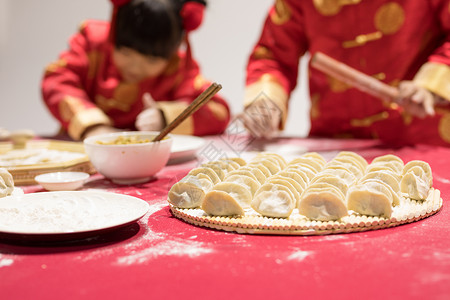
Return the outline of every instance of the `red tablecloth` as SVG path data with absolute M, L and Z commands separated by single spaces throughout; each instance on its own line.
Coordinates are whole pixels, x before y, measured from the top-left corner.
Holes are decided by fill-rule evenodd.
M 19 244 L 0 240 L 0 298 L 5 299 L 269 299 L 344 299 L 450 299 L 450 213 L 447 205 L 450 192 L 450 149 L 427 146 L 408 147 L 395 150 L 381 147 L 371 142 L 289 139 L 280 139 L 276 144 L 298 146 L 311 151 L 317 151 L 329 158 L 340 150 L 353 150 L 370 160 L 377 155 L 393 153 L 401 157 L 405 162 L 414 159 L 426 160 L 432 166 L 435 187 L 441 191 L 444 204 L 440 212 L 423 220 L 393 228 L 357 233 L 320 236 L 280 236 L 237 234 L 193 226 L 173 217 L 165 200 L 170 186 L 199 163 L 195 160 L 168 166 L 159 173 L 156 181 L 134 186 L 118 186 L 98 175 L 93 176 L 85 188 L 97 188 L 138 197 L 150 203 L 150 212 L 138 222 L 113 232 L 77 241 L 37 244 Z M 224 139 L 211 139 L 220 150 Z M 25 192 L 38 192 L 40 187 L 26 187 Z M 256 143 L 244 150 L 254 150 L 261 146 Z

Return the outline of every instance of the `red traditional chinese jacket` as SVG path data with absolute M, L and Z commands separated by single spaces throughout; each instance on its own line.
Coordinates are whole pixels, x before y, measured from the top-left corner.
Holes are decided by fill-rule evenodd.
M 282 115 L 281 129 L 284 125 L 288 111 L 288 101 L 290 94 L 297 84 L 299 60 L 308 51 L 311 55 L 319 51 L 360 71 L 395 87 L 402 80 L 414 80 L 418 85 L 428 89 L 445 100 L 450 101 L 450 0 L 355 0 L 347 1 L 331 0 L 327 1 L 311 0 L 277 0 L 268 15 L 260 37 L 249 60 L 247 71 L 247 85 L 245 105 L 249 105 L 262 92 L 278 106 Z M 435 116 L 422 119 L 416 118 L 404 112 L 398 105 L 386 103 L 347 85 L 309 66 L 309 81 L 311 105 L 310 115 L 311 121 L 310 136 L 378 138 L 393 144 L 432 143 L 450 146 L 450 113 L 447 103 L 437 107 Z
M 150 93 L 163 113 L 167 124 L 171 121 L 211 84 L 201 76 L 198 64 L 191 56 L 189 51 L 184 52 L 180 51 L 170 62 L 166 70 L 160 76 L 143 81 L 137 84 L 122 83 L 120 73 L 112 61 L 113 46 L 109 41 L 109 23 L 101 21 L 86 21 L 81 27 L 79 32 L 71 38 L 69 49 L 61 53 L 59 59 L 47 67 L 42 83 L 42 93 L 44 101 L 51 112 L 73 139 L 79 139 L 87 127 L 98 124 L 107 124 L 119 128 L 135 130 L 134 124 L 137 116 L 144 108 L 142 100 L 143 93 Z M 205 135 L 218 134 L 224 131 L 230 119 L 230 114 L 228 105 L 221 96 L 215 95 L 212 99 L 173 131 L 178 134 Z

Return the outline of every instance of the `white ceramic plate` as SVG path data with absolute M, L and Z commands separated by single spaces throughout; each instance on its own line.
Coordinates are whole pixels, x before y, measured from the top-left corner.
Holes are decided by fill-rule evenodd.
M 37 240 L 53 240 L 85 237 L 121 227 L 133 223 L 145 215 L 149 207 L 148 203 L 138 198 L 126 195 L 100 191 L 60 191 L 56 192 L 45 192 L 12 196 L 2 198 L 0 202 L 0 236 L 5 234 L 9 238 L 27 238 Z
M 193 158 L 201 148 L 205 145 L 206 141 L 205 139 L 198 137 L 187 135 L 177 135 L 172 134 L 173 139 L 170 158 L 171 162 L 173 160 L 186 159 Z
M 51 173 L 47 173 L 41 174 L 35 177 L 36 182 L 49 191 L 64 191 L 75 190 L 83 186 L 84 182 L 88 179 L 90 175 L 84 172 L 53 172 Z

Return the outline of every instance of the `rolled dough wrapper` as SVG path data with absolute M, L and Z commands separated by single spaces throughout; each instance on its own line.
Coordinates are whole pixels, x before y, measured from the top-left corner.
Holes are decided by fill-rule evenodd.
M 203 211 L 210 215 L 219 216 L 232 216 L 234 215 L 241 216 L 245 215 L 245 212 L 241 205 L 228 193 L 220 190 L 213 190 L 207 193 L 201 207 Z

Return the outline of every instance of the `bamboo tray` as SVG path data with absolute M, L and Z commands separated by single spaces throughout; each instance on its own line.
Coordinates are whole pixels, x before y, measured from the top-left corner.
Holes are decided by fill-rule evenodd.
M 393 213 L 391 218 L 364 216 L 355 213 L 351 213 L 339 221 L 313 221 L 299 214 L 296 208 L 288 219 L 263 217 L 257 213 L 252 209 L 248 209 L 245 216 L 241 217 L 222 217 L 210 216 L 200 209 L 182 209 L 169 204 L 171 210 L 174 216 L 190 224 L 221 230 L 247 234 L 297 235 L 320 235 L 344 233 L 358 232 L 388 228 L 414 222 L 430 216 L 436 213 L 441 209 L 443 202 L 440 196 L 440 191 L 436 189 L 431 189 L 426 201 L 418 201 L 406 199 L 393 209 Z
M 36 184 L 34 177 L 40 174 L 52 172 L 67 171 L 78 171 L 93 174 L 97 172 L 92 165 L 87 155 L 86 156 L 62 162 L 50 163 L 43 163 L 28 165 L 23 165 L 11 167 L 7 166 L 4 167 L 13 175 L 15 186 Z M 85 154 L 84 146 L 83 143 L 66 141 L 44 140 L 39 140 L 35 141 L 28 141 L 26 145 L 26 149 L 43 149 L 65 151 L 81 153 Z M 14 150 L 12 142 L 0 142 L 0 155 L 8 152 Z

